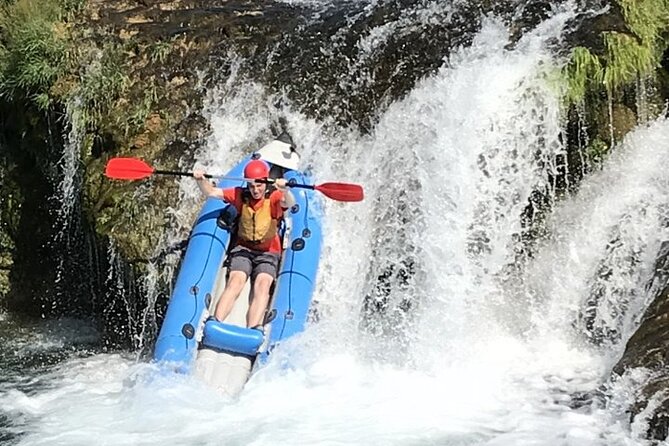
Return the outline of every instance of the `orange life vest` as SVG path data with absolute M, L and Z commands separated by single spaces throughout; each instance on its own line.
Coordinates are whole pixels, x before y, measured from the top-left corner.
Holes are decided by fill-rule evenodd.
M 237 237 L 246 244 L 255 245 L 265 244 L 273 239 L 277 234 L 277 220 L 272 218 L 269 198 L 263 198 L 262 204 L 258 210 L 254 210 L 246 200 L 243 204 L 240 214 Z

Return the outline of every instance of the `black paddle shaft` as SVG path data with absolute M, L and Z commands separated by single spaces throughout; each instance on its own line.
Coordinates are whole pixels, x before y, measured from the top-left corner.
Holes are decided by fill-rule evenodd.
M 154 170 L 153 173 L 156 174 L 168 175 L 177 176 L 187 176 L 191 177 L 193 176 L 192 172 L 169 171 L 166 170 Z M 214 178 L 215 178 L 215 176 L 210 174 L 204 174 L 204 177 L 209 179 Z
M 165 170 L 154 170 L 154 174 L 170 175 L 175 176 L 193 176 L 192 172 L 173 171 Z M 314 185 L 303 184 L 295 183 L 293 179 L 293 181 L 288 181 L 287 186 L 293 188 L 301 188 L 306 189 L 315 190 L 316 186 Z M 271 184 L 276 181 L 273 179 L 259 179 L 255 181 L 261 182 L 267 184 Z M 208 179 L 216 178 L 220 178 L 220 176 L 213 175 L 209 174 L 204 174 L 204 177 Z

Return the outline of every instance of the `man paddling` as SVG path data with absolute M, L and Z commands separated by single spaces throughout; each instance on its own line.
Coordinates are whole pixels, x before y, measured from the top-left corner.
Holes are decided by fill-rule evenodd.
M 295 204 L 295 199 L 286 186 L 287 182 L 284 178 L 273 180 L 276 190 L 269 192 L 266 181 L 269 176 L 269 166 L 263 160 L 252 160 L 244 167 L 244 177 L 253 181 L 248 182 L 246 188 L 239 187 L 223 189 L 215 187 L 204 177 L 204 171 L 196 169 L 192 172 L 204 196 L 219 198 L 235 206 L 239 216 L 236 244 L 229 254 L 230 263 L 228 280 L 215 309 L 214 318 L 221 322 L 229 315 L 247 280 L 250 276 L 253 285 L 252 298 L 247 315 L 247 327 L 262 329 L 264 315 L 268 305 L 270 288 L 277 275 L 278 264 L 281 256 L 281 243 L 277 230 L 280 221 L 283 217 L 283 212 Z

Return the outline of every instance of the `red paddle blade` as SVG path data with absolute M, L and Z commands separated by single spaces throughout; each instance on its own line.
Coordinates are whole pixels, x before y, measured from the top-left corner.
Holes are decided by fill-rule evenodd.
M 364 197 L 364 193 L 362 188 L 360 185 L 344 183 L 338 183 L 333 182 L 329 183 L 324 183 L 319 185 L 315 185 L 314 188 L 328 197 L 335 200 L 345 202 L 355 202 L 362 201 Z
M 146 178 L 153 174 L 154 170 L 153 168 L 141 160 L 133 158 L 113 158 L 108 161 L 105 171 L 105 175 L 109 178 L 128 180 L 134 180 Z

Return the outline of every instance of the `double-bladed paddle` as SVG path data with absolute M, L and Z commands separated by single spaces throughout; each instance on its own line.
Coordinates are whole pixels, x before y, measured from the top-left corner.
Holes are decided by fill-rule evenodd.
M 143 179 L 155 174 L 161 175 L 184 176 L 194 176 L 191 172 L 172 171 L 155 169 L 145 162 L 135 158 L 113 158 L 108 161 L 105 171 L 105 175 L 109 178 L 124 180 L 138 180 Z M 314 185 L 301 184 L 288 182 L 288 187 L 316 190 L 331 199 L 344 202 L 353 202 L 362 201 L 364 197 L 364 193 L 362 187 L 356 184 L 331 182 Z M 259 181 L 246 178 L 233 177 L 205 174 L 205 178 L 210 178 L 246 181 Z M 269 184 L 273 180 L 264 180 Z

